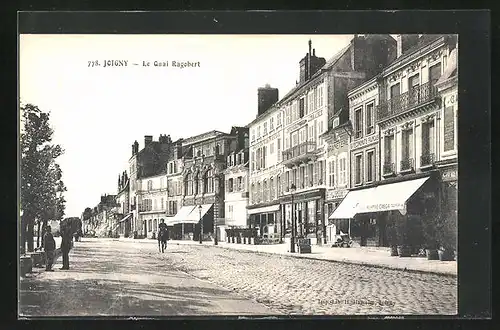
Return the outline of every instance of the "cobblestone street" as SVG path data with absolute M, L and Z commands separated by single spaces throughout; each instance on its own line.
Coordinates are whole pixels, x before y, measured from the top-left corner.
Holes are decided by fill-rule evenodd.
M 457 281 L 455 277 L 411 272 L 332 262 L 226 249 L 215 247 L 209 243 L 202 245 L 188 245 L 169 242 L 167 252 L 160 254 L 154 241 L 129 241 L 86 239 L 76 243 L 70 255 L 71 271 L 60 271 L 58 264 L 54 273 L 41 271 L 22 281 L 20 303 L 21 315 L 195 315 L 226 314 L 254 315 L 273 314 L 307 315 L 400 314 L 455 314 L 457 307 Z
M 288 314 L 321 314 L 325 315 L 356 314 L 430 314 L 451 315 L 457 313 L 457 278 L 431 274 L 418 273 L 323 261 L 302 259 L 290 257 L 218 248 L 208 245 L 176 245 L 170 244 L 168 253 L 164 257 L 166 262 L 176 268 L 181 269 L 199 278 L 208 280 L 220 286 L 228 288 L 244 296 L 264 303 L 272 308 Z

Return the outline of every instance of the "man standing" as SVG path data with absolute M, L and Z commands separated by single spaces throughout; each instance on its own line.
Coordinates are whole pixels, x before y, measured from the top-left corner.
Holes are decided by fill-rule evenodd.
M 52 267 L 54 258 L 54 253 L 56 246 L 56 245 L 55 241 L 51 232 L 51 227 L 46 225 L 45 232 L 43 239 L 43 242 L 46 259 L 46 271 L 53 271 Z
M 72 227 L 68 226 L 64 226 L 66 227 L 61 228 L 61 239 L 62 237 L 61 245 L 61 249 L 63 260 L 63 265 L 61 269 L 62 270 L 69 270 L 69 252 L 71 248 L 72 234 L 70 228 Z

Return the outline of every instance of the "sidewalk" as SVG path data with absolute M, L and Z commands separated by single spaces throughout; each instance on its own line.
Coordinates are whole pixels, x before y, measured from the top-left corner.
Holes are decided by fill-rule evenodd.
M 365 265 L 369 266 L 404 270 L 439 274 L 453 276 L 457 276 L 457 261 L 450 261 L 428 260 L 426 258 L 416 257 L 403 258 L 390 256 L 389 248 L 362 247 L 346 248 L 331 248 L 329 245 L 323 246 L 312 245 L 312 253 L 308 254 L 289 253 L 289 244 L 259 245 L 240 244 L 223 242 L 219 242 L 217 247 L 259 253 L 264 253 L 277 254 L 292 257 L 348 263 Z M 200 245 L 200 242 L 190 241 L 171 240 L 167 244 L 188 245 Z M 123 238 L 119 240 L 149 243 L 156 243 L 156 240 L 148 239 L 136 239 Z M 214 246 L 212 241 L 204 241 L 202 245 L 207 246 Z

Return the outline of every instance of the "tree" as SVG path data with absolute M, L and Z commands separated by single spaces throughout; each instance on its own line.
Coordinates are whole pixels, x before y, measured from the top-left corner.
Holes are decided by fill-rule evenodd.
M 51 145 L 53 131 L 49 124 L 50 114 L 42 112 L 36 105 L 27 104 L 21 107 L 22 120 L 21 137 L 21 208 L 22 212 L 21 221 L 21 250 L 23 254 L 27 246 L 28 251 L 33 251 L 34 228 L 35 222 L 45 227 L 49 219 L 59 220 L 64 216 L 65 202 L 63 193 L 67 190 L 62 180 L 62 170 L 55 161 L 64 152 L 60 145 Z

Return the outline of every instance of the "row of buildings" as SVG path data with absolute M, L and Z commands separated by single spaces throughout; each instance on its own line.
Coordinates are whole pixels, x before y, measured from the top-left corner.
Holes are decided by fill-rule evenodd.
M 278 90 L 268 85 L 258 89 L 258 110 L 256 118 L 245 127 L 232 127 L 229 133 L 213 131 L 173 142 L 169 136 L 161 135 L 157 141 L 145 135 L 143 150 L 139 150 L 137 141 L 133 144 L 128 173 L 120 174 L 115 201 L 119 216 L 112 229 L 126 235 L 135 232 L 137 236 L 154 236 L 161 219 L 169 225 L 172 238 L 197 239 L 201 221 L 207 238 L 216 233 L 219 239 L 225 240 L 225 229 L 230 227 L 257 228 L 259 235 L 272 236 L 286 240 L 291 231 L 293 212 L 296 220 L 296 234 L 310 238 L 313 244 L 330 243 L 340 231 L 348 232 L 363 245 L 388 246 L 385 223 L 393 216 L 409 216 L 434 217 L 438 214 L 456 218 L 458 145 L 457 140 L 457 62 L 458 38 L 453 35 L 356 35 L 347 46 L 328 60 L 317 56 L 310 40 L 308 52 L 299 62 L 299 79 L 294 88 L 280 99 Z

